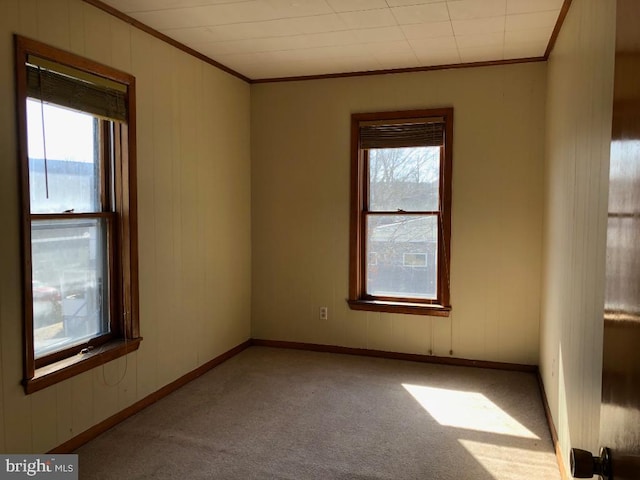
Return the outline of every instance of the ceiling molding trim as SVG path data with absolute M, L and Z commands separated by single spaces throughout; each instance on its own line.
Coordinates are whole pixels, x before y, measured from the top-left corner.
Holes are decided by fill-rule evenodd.
M 313 75 L 252 79 L 181 43 L 145 24 L 99 0 L 81 0 L 95 7 L 172 46 L 198 59 L 250 84 L 286 82 L 338 78 L 393 74 L 477 67 L 506 65 L 535 62 L 547 61 L 553 48 L 571 4 L 572 0 L 564 0 L 561 10 L 545 52 L 543 56 L 504 60 L 473 62 L 455 64 L 375 70 Z
M 253 84 L 299 81 L 340 78 L 393 74 L 421 72 L 465 68 L 470 68 L 492 66 L 509 65 L 523 63 L 542 62 L 548 60 L 544 57 L 529 57 L 524 58 L 504 60 L 473 62 L 431 66 L 400 68 L 396 69 L 376 70 L 315 75 L 256 79 L 249 81 Z
M 200 60 L 215 67 L 240 79 L 247 83 L 252 83 L 251 79 L 236 71 L 210 58 L 154 29 L 122 12 L 106 4 L 100 0 L 83 0 L 84 2 L 93 6 L 147 33 Z
M 546 49 L 544 55 L 545 60 L 547 60 L 552 52 L 561 29 L 570 7 L 572 0 L 564 0 L 563 6 L 562 6 L 557 20 L 553 31 Z

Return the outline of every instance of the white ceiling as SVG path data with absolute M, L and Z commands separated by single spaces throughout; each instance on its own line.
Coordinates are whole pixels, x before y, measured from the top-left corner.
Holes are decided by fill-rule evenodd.
M 563 0 L 102 0 L 107 4 L 162 33 L 253 80 L 260 79 L 432 66 L 485 61 L 494 61 L 543 56 L 562 7 Z

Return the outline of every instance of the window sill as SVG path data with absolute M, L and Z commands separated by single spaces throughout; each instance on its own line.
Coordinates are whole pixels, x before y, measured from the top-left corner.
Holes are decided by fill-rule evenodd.
M 24 390 L 26 394 L 30 394 L 72 377 L 125 355 L 138 349 L 142 338 L 142 337 L 126 341 L 121 339 L 114 340 L 86 353 L 80 353 L 72 357 L 67 358 L 35 370 L 34 377 L 23 381 Z
M 398 302 L 374 300 L 346 300 L 352 310 L 359 310 L 406 314 L 435 316 L 446 317 L 450 316 L 451 307 L 433 304 L 428 304 L 409 302 Z

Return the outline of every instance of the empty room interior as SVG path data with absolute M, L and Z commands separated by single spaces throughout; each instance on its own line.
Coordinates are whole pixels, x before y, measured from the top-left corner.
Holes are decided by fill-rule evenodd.
M 607 236 L 617 22 L 615 0 L 0 0 L 0 219 L 0 451 L 9 454 L 79 453 L 81 478 L 571 478 L 570 452 L 573 447 L 596 453 L 600 447 Z M 89 161 L 73 156 L 84 133 L 64 112 L 88 119 Z M 87 205 L 73 195 L 84 175 L 91 177 Z M 73 89 L 91 88 L 90 94 L 66 94 Z M 97 97 L 108 91 L 116 106 Z

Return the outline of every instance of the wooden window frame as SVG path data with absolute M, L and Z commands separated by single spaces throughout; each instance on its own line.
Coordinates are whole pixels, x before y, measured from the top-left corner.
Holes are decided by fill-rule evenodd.
M 382 312 L 438 316 L 449 316 L 451 309 L 450 292 L 451 222 L 452 158 L 453 134 L 453 107 L 421 110 L 362 113 L 351 114 L 351 178 L 349 296 L 347 301 L 351 309 Z M 435 300 L 414 298 L 373 296 L 366 293 L 366 262 L 367 258 L 366 243 L 366 220 L 368 213 L 369 178 L 368 173 L 368 151 L 360 147 L 360 122 L 383 121 L 388 120 L 390 124 L 403 119 L 421 119 L 431 117 L 442 117 L 444 125 L 444 144 L 441 148 L 440 163 L 439 210 L 425 213 L 438 215 L 438 251 L 437 290 Z M 422 212 L 398 212 L 399 215 L 419 214 Z
M 22 234 L 23 336 L 24 364 L 23 386 L 26 394 L 30 394 L 138 349 L 141 339 L 139 329 L 137 229 L 135 77 L 99 63 L 27 38 L 15 35 L 15 67 L 16 75 L 18 139 L 18 157 L 20 168 Z M 27 73 L 26 62 L 30 55 L 126 86 L 127 120 L 123 123 L 99 118 L 97 122 L 99 131 L 99 147 L 102 157 L 110 161 L 102 161 L 100 197 L 102 207 L 100 212 L 80 213 L 31 214 L 30 203 L 29 165 L 27 141 Z M 108 263 L 109 275 L 110 333 L 94 337 L 85 343 L 36 358 L 34 352 L 31 227 L 34 220 L 67 219 L 105 219 L 107 226 Z

